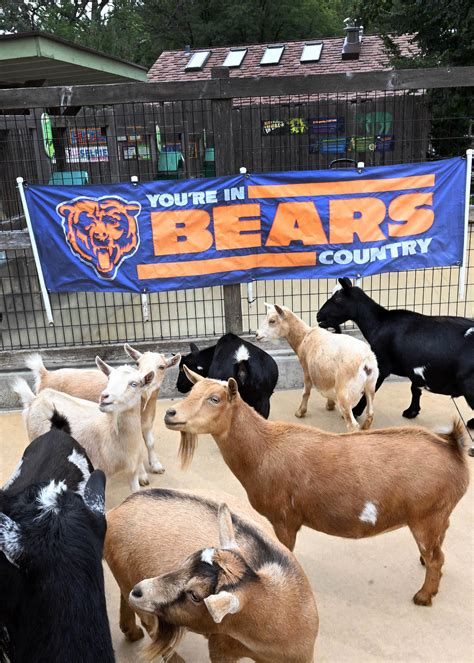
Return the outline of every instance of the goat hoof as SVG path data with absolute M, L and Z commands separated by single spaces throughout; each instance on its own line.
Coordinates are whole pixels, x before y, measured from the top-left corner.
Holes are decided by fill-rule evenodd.
M 326 410 L 331 411 L 333 411 L 335 408 L 335 403 L 332 401 L 327 401 L 326 404 Z
M 409 419 L 412 419 L 417 417 L 419 413 L 419 410 L 415 410 L 405 409 L 407 410 L 403 411 L 402 416 Z
M 139 478 L 139 483 L 141 487 L 145 486 L 150 485 L 150 481 L 149 481 L 148 477 L 141 477 L 143 478 Z
M 144 636 L 144 632 L 142 628 L 141 627 L 137 627 L 133 629 L 123 630 L 125 636 L 128 641 L 133 642 L 137 641 L 143 638 Z
M 415 594 L 413 598 L 413 602 L 417 605 L 424 606 L 431 606 L 432 604 L 432 598 L 431 594 L 429 594 L 420 590 Z
M 298 409 L 295 413 L 295 416 L 299 418 L 303 418 L 305 416 L 306 412 L 302 412 L 299 410 Z
M 165 468 L 160 464 L 157 464 L 149 467 L 152 473 L 157 474 L 162 474 L 165 472 Z

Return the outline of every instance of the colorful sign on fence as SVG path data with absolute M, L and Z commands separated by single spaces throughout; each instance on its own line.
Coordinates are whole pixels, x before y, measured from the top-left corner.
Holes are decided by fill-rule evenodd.
M 294 172 L 206 179 L 86 186 L 27 186 L 26 197 L 47 287 L 52 292 L 105 290 L 143 292 L 248 282 L 257 279 L 356 277 L 385 272 L 448 265 L 460 265 L 462 260 L 466 170 L 466 159 L 456 158 L 443 161 L 352 170 Z

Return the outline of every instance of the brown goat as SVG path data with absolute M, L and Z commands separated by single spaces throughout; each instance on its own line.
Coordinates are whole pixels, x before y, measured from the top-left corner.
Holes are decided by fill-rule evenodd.
M 468 484 L 468 470 L 462 447 L 464 435 L 462 424 L 456 421 L 448 434 L 437 434 L 419 427 L 403 427 L 342 434 L 333 434 L 299 424 L 267 421 L 245 404 L 239 396 L 236 382 L 232 378 L 226 383 L 203 378 L 185 368 L 188 378 L 196 384 L 188 397 L 167 410 L 165 420 L 167 428 L 181 431 L 181 457 L 186 462 L 190 460 L 198 434 L 209 433 L 214 437 L 226 463 L 245 488 L 251 505 L 270 520 L 279 539 L 292 550 L 298 531 L 303 524 L 328 534 L 350 538 L 364 538 L 405 526 L 409 527 L 416 541 L 426 568 L 425 582 L 413 598 L 416 604 L 429 606 L 438 589 L 444 557 L 441 547 L 452 510 L 466 491 Z
M 203 634 L 208 638 L 210 659 L 214 663 L 231 663 L 245 656 L 263 663 L 310 663 L 313 659 L 314 645 L 318 630 L 318 615 L 309 582 L 295 557 L 278 541 L 269 523 L 249 506 L 228 495 L 157 489 L 147 490 L 127 500 L 107 514 L 108 524 L 104 555 L 121 589 L 120 627 L 129 640 L 138 640 L 144 633 L 135 623 L 135 610 L 153 639 L 148 651 L 150 659 L 160 655 L 174 661 L 183 660 L 174 651 L 186 629 Z M 231 513 L 223 501 L 231 505 Z

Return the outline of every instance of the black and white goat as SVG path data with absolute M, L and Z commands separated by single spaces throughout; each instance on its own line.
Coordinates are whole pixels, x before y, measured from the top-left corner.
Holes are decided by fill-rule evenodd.
M 83 447 L 72 437 L 67 419 L 63 416 L 54 411 L 51 420 L 51 430 L 32 441 L 25 450 L 22 457 L 9 480 L 3 485 L 2 489 L 14 493 L 19 492 L 33 483 L 55 480 L 64 482 L 68 489 L 83 495 L 85 486 L 93 470 L 93 467 Z
M 33 441 L 24 452 L 22 460 L 13 475 L 0 492 L 0 663 L 46 663 L 63 660 L 79 663 L 113 662 L 114 658 L 105 600 L 103 571 L 101 562 L 106 529 L 105 510 L 105 476 L 101 470 L 94 471 L 84 451 L 68 433 L 67 421 L 55 413 L 52 430 Z
M 200 350 L 195 343 L 190 343 L 191 352 L 187 355 L 183 356 L 180 363 L 180 369 L 176 387 L 182 393 L 187 393 L 193 386 L 186 376 L 183 369 L 184 365 L 199 375 L 215 379 L 226 380 L 232 376 L 237 382 L 242 399 L 264 417 L 268 418 L 270 411 L 270 399 L 278 380 L 278 367 L 275 361 L 267 352 L 231 333 L 227 333 L 219 339 L 216 345 Z
M 355 322 L 377 357 L 379 372 L 376 390 L 391 373 L 411 379 L 412 401 L 403 414 L 407 418 L 415 418 L 420 412 L 421 388 L 454 397 L 464 396 L 469 406 L 474 409 L 474 319 L 450 316 L 429 316 L 402 309 L 389 310 L 376 303 L 360 288 L 352 286 L 350 279 L 342 277 L 339 281 L 340 286 L 318 312 L 317 321 L 321 327 L 333 327 L 350 320 Z M 356 417 L 366 406 L 364 397 L 354 409 Z M 468 426 L 474 429 L 474 418 L 469 420 Z

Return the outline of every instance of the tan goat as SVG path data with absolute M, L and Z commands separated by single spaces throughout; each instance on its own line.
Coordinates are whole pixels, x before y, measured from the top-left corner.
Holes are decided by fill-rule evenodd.
M 374 417 L 373 402 L 375 395 L 375 388 L 379 372 L 376 358 L 367 343 L 344 334 L 334 334 L 319 327 L 310 327 L 287 307 L 265 304 L 269 310 L 262 325 L 255 335 L 258 340 L 284 337 L 297 355 L 304 372 L 304 391 L 301 403 L 295 415 L 303 418 L 307 411 L 307 404 L 313 384 L 327 400 L 326 409 L 333 410 L 336 404 L 344 419 L 348 430 L 356 430 L 360 427 L 351 410 L 360 400 L 364 394 L 368 403 L 366 416 L 361 429 L 369 429 Z
M 50 430 L 54 410 L 67 418 L 73 436 L 85 449 L 95 469 L 102 469 L 108 477 L 120 472 L 127 472 L 131 490 L 139 490 L 139 484 L 145 485 L 149 483 L 143 463 L 144 449 L 141 433 L 140 407 L 142 394 L 153 380 L 154 374 L 152 370 L 144 375 L 135 368 L 130 366 L 111 367 L 96 356 L 96 363 L 108 378 L 106 386 L 100 397 L 100 403 L 93 403 L 50 388 L 43 389 L 35 396 L 24 379 L 17 378 L 13 385 L 13 389 L 21 398 L 24 408 L 23 414 L 30 441 Z
M 148 651 L 150 659 L 162 654 L 169 661 L 183 661 L 180 656 L 172 653 L 187 629 L 206 635 L 212 663 L 232 663 L 245 656 L 262 663 L 310 663 L 313 659 L 314 645 L 318 630 L 318 615 L 309 582 L 297 560 L 277 539 L 269 523 L 247 505 L 230 496 L 201 491 L 195 492 L 156 489 L 133 495 L 107 515 L 107 530 L 104 555 L 121 589 L 120 627 L 130 641 L 137 640 L 144 634 L 135 621 L 135 610 L 154 640 Z
M 133 348 L 129 344 L 125 344 L 124 348 L 127 353 L 136 363 L 138 370 L 143 374 L 153 371 L 155 376 L 151 384 L 144 390 L 142 395 L 141 426 L 144 440 L 147 448 L 149 465 L 152 472 L 157 473 L 164 473 L 164 468 L 155 451 L 155 443 L 153 433 L 153 426 L 156 410 L 156 403 L 164 376 L 167 369 L 178 364 L 181 358 L 180 353 L 168 359 L 162 354 L 154 352 L 141 352 Z M 40 354 L 32 354 L 26 360 L 26 365 L 35 374 L 35 389 L 36 393 L 46 388 L 50 388 L 97 403 L 102 392 L 106 388 L 107 378 L 100 370 L 76 369 L 67 368 L 51 371 L 46 369 Z
M 208 433 L 213 436 L 228 466 L 245 488 L 250 502 L 255 509 L 270 520 L 280 541 L 293 550 L 298 530 L 304 525 L 328 534 L 349 538 L 364 538 L 405 526 L 410 528 L 426 566 L 425 582 L 413 599 L 418 605 L 429 605 L 438 588 L 444 557 L 441 547 L 452 510 L 467 490 L 468 470 L 462 447 L 464 436 L 462 425 L 458 420 L 448 434 L 437 434 L 419 427 L 401 427 L 354 433 L 333 434 L 299 424 L 266 421 L 240 398 L 236 382 L 231 377 L 227 384 L 204 378 L 184 367 L 188 378 L 195 383 L 190 395 L 166 411 L 165 423 L 169 429 L 181 431 L 181 456 L 184 463 L 191 461 L 198 434 Z

